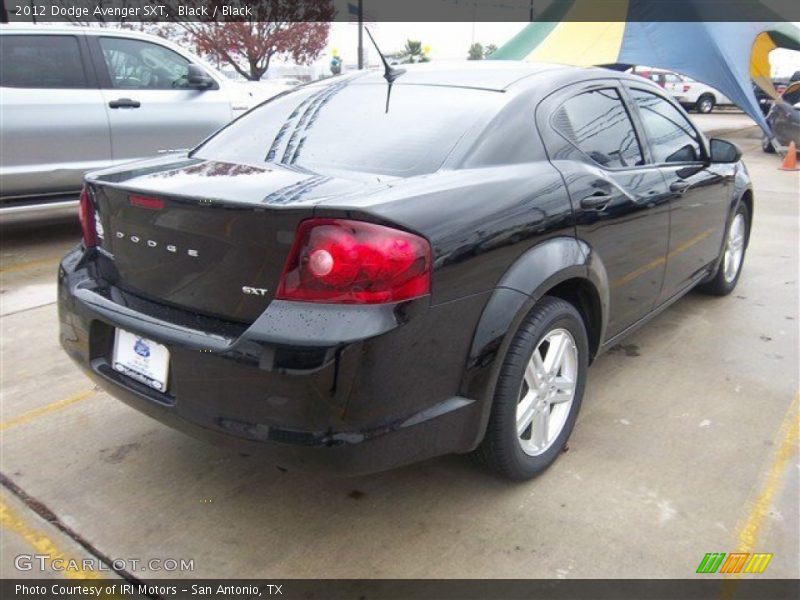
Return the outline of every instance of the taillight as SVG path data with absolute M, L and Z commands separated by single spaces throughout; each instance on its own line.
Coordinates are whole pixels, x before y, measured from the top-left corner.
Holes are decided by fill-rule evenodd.
M 689 91 L 691 88 L 691 86 L 686 84 L 683 87 L 683 91 L 684 93 Z
M 97 233 L 95 219 L 95 211 L 87 187 L 84 186 L 80 195 L 79 208 L 79 217 L 82 229 L 83 243 L 86 248 L 97 246 Z
M 407 232 L 366 222 L 335 219 L 310 219 L 301 223 L 276 293 L 276 299 L 304 301 L 356 304 L 373 304 L 401 301 L 425 295 L 430 292 L 431 250 L 429 244 L 425 239 Z

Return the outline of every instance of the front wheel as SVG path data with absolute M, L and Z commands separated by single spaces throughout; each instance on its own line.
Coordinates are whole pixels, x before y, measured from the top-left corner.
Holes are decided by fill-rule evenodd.
M 490 468 L 513 480 L 530 479 L 550 466 L 562 451 L 574 425 L 582 400 L 588 363 L 588 339 L 582 318 L 573 305 L 559 298 L 545 296 L 529 313 L 518 330 L 509 348 L 498 379 L 493 406 L 485 437 L 476 452 L 477 457 Z
M 722 258 L 714 278 L 698 287 L 700 291 L 713 295 L 723 296 L 731 293 L 735 287 L 741 274 L 749 234 L 748 230 L 749 218 L 748 208 L 744 203 L 740 203 L 728 229 Z

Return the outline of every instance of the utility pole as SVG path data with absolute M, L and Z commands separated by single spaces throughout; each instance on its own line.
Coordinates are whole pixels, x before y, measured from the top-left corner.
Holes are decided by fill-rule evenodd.
M 363 0 L 358 0 L 358 69 L 361 70 L 364 68 L 363 59 L 364 55 L 363 48 Z
M 534 0 L 530 0 L 530 4 L 529 21 L 533 23 L 534 17 Z

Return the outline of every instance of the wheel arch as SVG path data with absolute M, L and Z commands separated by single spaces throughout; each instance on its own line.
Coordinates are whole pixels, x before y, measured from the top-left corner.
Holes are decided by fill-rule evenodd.
M 520 324 L 533 307 L 543 296 L 550 295 L 566 300 L 575 306 L 585 323 L 590 344 L 590 361 L 594 359 L 602 343 L 608 318 L 609 293 L 607 276 L 602 262 L 586 243 L 575 238 L 561 237 L 550 239 L 528 250 L 510 266 L 491 294 L 475 329 L 462 384 L 462 394 L 479 401 L 482 406 L 482 419 L 475 445 L 482 439 L 489 418 L 495 386 L 506 352 Z

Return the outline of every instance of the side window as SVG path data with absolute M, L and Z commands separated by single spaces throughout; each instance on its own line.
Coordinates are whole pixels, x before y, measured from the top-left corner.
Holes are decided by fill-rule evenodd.
M 702 144 L 699 135 L 683 113 L 667 101 L 652 93 L 637 89 L 632 89 L 631 94 L 639 109 L 645 130 L 651 144 L 655 162 L 660 163 L 683 162 L 696 162 L 702 160 L 703 156 Z
M 77 38 L 73 36 L 49 35 L 1 35 L 0 40 L 0 87 L 60 89 L 84 88 L 88 86 Z
M 153 90 L 176 89 L 188 88 L 188 60 L 168 48 L 150 42 L 121 38 L 103 37 L 99 40 L 105 62 L 108 68 L 112 87 L 119 89 L 149 89 Z
M 624 168 L 643 164 L 643 156 L 630 118 L 617 90 L 609 88 L 582 93 L 569 99 L 555 112 L 552 123 L 559 132 L 595 162 L 604 167 L 611 168 Z

